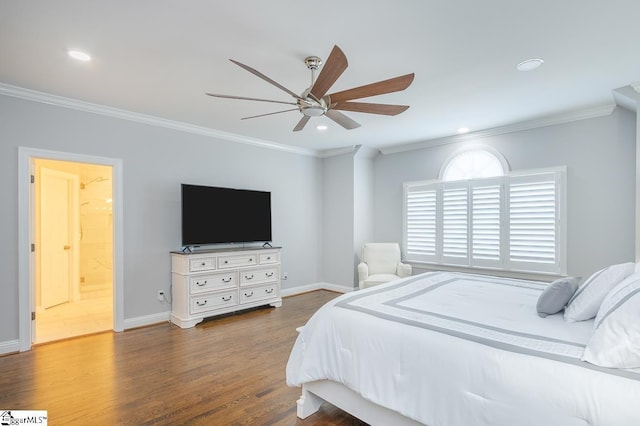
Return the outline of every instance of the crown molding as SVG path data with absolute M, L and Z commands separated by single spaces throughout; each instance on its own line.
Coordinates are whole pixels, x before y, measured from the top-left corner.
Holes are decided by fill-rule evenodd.
M 345 147 L 319 151 L 316 156 L 320 158 L 325 158 L 337 156 L 347 154 L 353 153 L 354 157 L 357 155 L 361 156 L 363 158 L 367 158 L 372 159 L 379 153 L 379 149 L 366 147 L 362 145 L 354 145 Z
M 319 151 L 289 146 L 259 139 L 221 131 L 201 126 L 166 119 L 93 103 L 78 100 L 15 86 L 0 83 L 0 95 L 10 96 L 36 102 L 97 114 L 180 131 L 219 139 L 247 144 L 255 146 L 308 156 L 319 156 Z
M 371 160 L 375 158 L 379 153 L 380 152 L 378 149 L 374 148 L 367 147 L 362 145 L 357 145 L 355 149 L 354 157 Z
M 322 158 L 326 158 L 336 156 L 353 152 L 355 150 L 355 146 L 348 146 L 346 147 L 333 149 L 318 151 L 316 155 L 317 157 Z
M 480 139 L 498 135 L 533 129 L 543 127 L 609 115 L 613 112 L 616 106 L 614 103 L 569 112 L 561 114 L 552 115 L 506 125 L 460 135 L 455 135 L 413 143 L 380 148 L 380 152 L 386 155 L 448 144 Z
M 631 85 L 627 85 L 613 90 L 612 92 L 614 100 L 617 106 L 621 107 L 629 111 L 636 113 L 638 109 L 638 103 L 640 99 L 640 92 L 637 92 Z
M 131 121 L 175 130 L 233 142 L 237 142 L 264 148 L 302 155 L 325 158 L 354 152 L 355 146 L 325 150 L 316 150 L 294 147 L 260 139 L 249 137 L 182 122 L 175 121 L 84 101 L 73 99 L 25 88 L 0 83 L 0 95 L 10 96 L 27 100 Z M 383 154 L 391 154 L 432 147 L 447 144 L 479 139 L 497 135 L 570 122 L 612 114 L 616 104 L 609 104 L 591 108 L 555 115 L 547 116 L 536 119 L 478 131 L 461 135 L 455 135 L 413 143 L 383 147 L 378 150 Z M 629 84 L 636 92 L 640 93 L 640 81 Z

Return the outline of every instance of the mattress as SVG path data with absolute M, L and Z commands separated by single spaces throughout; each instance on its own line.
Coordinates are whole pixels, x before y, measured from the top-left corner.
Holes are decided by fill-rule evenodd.
M 481 425 L 640 425 L 640 371 L 601 368 L 580 360 L 593 328 L 593 321 L 566 323 L 561 314 L 540 318 L 535 311 L 536 300 L 546 285 L 538 282 L 449 272 L 432 272 L 337 297 L 318 310 L 304 327 L 293 347 L 287 367 L 287 382 L 291 387 L 318 380 L 331 380 L 344 385 L 370 401 L 430 426 Z

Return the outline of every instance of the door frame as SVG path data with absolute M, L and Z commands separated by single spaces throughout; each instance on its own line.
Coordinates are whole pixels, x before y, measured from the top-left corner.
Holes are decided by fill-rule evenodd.
M 18 266 L 19 294 L 19 351 L 26 351 L 31 349 L 33 339 L 31 313 L 34 309 L 35 263 L 35 257 L 31 251 L 31 246 L 35 236 L 34 193 L 30 177 L 33 173 L 32 166 L 32 160 L 37 158 L 112 166 L 113 202 L 112 208 L 113 218 L 113 330 L 119 332 L 124 330 L 124 322 L 123 233 L 123 181 L 122 160 L 118 159 L 74 153 L 54 151 L 18 146 Z

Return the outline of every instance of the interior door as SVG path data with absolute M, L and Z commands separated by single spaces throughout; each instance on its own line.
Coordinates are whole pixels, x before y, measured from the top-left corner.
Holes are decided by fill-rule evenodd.
M 41 167 L 40 184 L 40 211 L 41 269 L 40 273 L 41 293 L 41 307 L 46 309 L 58 305 L 69 302 L 71 294 L 71 244 L 70 205 L 71 185 L 73 181 L 74 175 Z

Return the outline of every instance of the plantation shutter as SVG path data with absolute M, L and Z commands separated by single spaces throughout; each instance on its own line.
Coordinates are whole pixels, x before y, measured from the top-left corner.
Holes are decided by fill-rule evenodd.
M 503 182 L 502 178 L 495 178 L 493 179 L 484 179 L 473 182 L 471 190 L 472 196 L 472 212 L 471 216 L 472 236 L 471 264 L 478 266 L 491 266 L 496 267 L 501 265 L 501 248 L 502 231 L 501 232 L 502 193 Z
M 410 185 L 405 185 L 405 237 L 404 246 L 406 251 L 405 258 L 408 260 L 421 261 L 435 261 L 437 252 L 436 251 L 437 228 L 436 224 L 437 188 L 437 184 L 432 184 Z
M 442 261 L 446 263 L 461 263 L 465 264 L 468 262 L 469 254 L 469 186 L 467 182 L 453 182 L 451 183 L 444 183 L 442 187 Z
M 519 269 L 557 272 L 559 265 L 558 255 L 559 231 L 559 201 L 558 186 L 559 173 L 545 173 L 511 177 L 509 185 L 509 261 L 512 268 Z
M 529 272 L 539 272 L 561 274 L 565 273 L 566 263 L 565 187 L 564 170 L 559 168 L 499 177 L 446 182 L 416 182 L 404 184 L 404 206 L 403 253 L 406 261 L 473 267 L 480 267 Z

